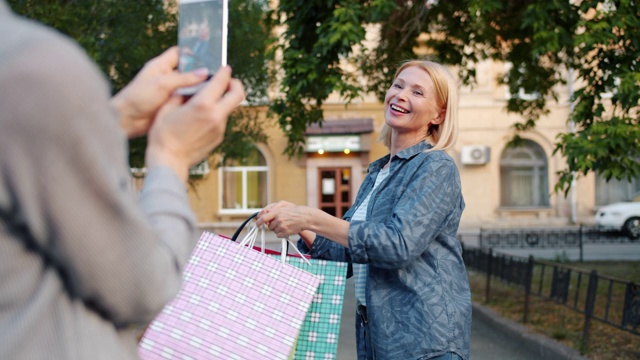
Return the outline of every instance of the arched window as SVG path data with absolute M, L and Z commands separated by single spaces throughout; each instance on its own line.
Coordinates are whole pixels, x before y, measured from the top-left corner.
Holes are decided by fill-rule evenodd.
M 253 148 L 247 156 L 239 160 L 225 160 L 220 170 L 221 178 L 220 184 L 221 192 L 221 211 L 227 213 L 246 213 L 260 210 L 267 205 L 269 200 L 268 191 L 268 167 L 265 158 L 258 148 Z
M 543 207 L 549 205 L 548 172 L 547 159 L 543 149 L 536 142 L 529 140 L 524 140 L 522 146 L 505 148 L 500 161 L 500 170 L 501 206 L 506 207 Z

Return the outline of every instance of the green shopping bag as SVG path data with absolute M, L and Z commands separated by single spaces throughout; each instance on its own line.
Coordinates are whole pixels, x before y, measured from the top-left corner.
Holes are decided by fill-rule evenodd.
M 287 263 L 314 274 L 320 278 L 320 283 L 299 334 L 295 350 L 295 360 L 305 360 L 336 359 L 340 327 L 346 282 L 347 263 L 314 259 L 308 259 L 309 264 L 299 257 L 287 256 Z

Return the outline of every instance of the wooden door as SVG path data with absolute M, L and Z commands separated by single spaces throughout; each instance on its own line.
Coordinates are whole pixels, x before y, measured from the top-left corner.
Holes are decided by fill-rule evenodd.
M 351 168 L 347 167 L 338 167 L 334 168 L 319 168 L 318 200 L 319 208 L 324 211 L 334 216 L 341 218 L 351 205 Z

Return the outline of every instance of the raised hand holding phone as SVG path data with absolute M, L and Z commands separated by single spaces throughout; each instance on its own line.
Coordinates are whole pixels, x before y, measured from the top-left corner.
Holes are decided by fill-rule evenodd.
M 168 166 L 174 170 L 182 180 L 187 181 L 189 168 L 201 161 L 217 146 L 223 141 L 228 116 L 244 99 L 245 95 L 242 83 L 237 79 L 231 78 L 231 69 L 228 65 L 219 69 L 210 81 L 206 82 L 200 91 L 185 102 L 184 96 L 173 96 L 159 111 L 157 117 L 149 132 L 146 154 L 146 163 L 149 168 L 158 165 Z

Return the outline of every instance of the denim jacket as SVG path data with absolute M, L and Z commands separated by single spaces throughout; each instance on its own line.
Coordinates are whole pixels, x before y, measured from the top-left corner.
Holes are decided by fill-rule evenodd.
M 464 206 L 458 170 L 453 160 L 443 151 L 423 152 L 431 146 L 422 142 L 396 154 L 391 162 L 390 174 L 371 197 L 367 213 L 367 221 L 354 221 L 349 224 L 348 249 L 318 235 L 311 249 L 300 240 L 298 247 L 315 258 L 370 264 L 366 291 L 367 312 L 372 345 L 376 359 L 426 359 L 453 351 L 465 359 L 469 358 L 471 302 L 468 280 L 462 257 L 462 249 L 456 235 Z M 390 154 L 372 163 L 357 195 L 354 206 L 345 214 L 344 219 L 349 221 L 358 205 L 364 200 L 375 182 L 376 176 L 389 159 Z

